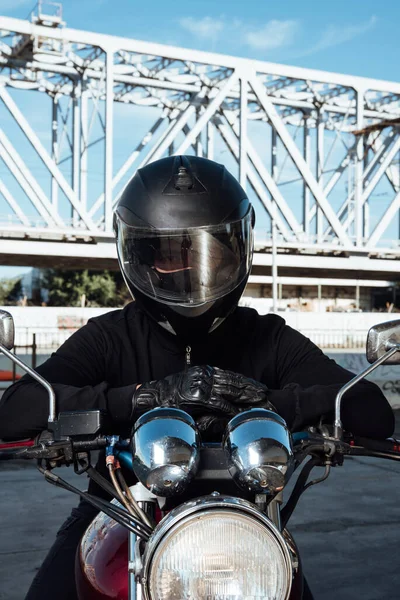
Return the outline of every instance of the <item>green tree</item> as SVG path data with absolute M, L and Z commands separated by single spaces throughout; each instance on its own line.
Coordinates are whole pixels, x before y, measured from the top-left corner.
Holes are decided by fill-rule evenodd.
M 46 271 L 44 278 L 44 287 L 46 287 L 49 293 L 48 306 L 81 306 L 83 297 L 85 306 L 98 307 L 111 307 L 123 305 L 128 299 L 128 295 L 120 273 L 111 271 L 77 270 L 50 269 Z
M 14 305 L 22 298 L 22 294 L 21 277 L 6 279 L 0 279 L 0 306 L 10 305 Z
M 6 299 L 8 305 L 9 304 L 13 304 L 13 305 L 17 304 L 20 299 L 21 301 L 22 295 L 23 297 L 21 279 L 16 279 Z

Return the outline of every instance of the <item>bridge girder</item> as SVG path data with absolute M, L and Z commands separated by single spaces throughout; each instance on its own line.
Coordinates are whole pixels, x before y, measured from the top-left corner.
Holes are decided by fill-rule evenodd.
M 0 105 L 23 134 L 24 143 L 19 146 L 3 126 L 0 130 L 0 157 L 7 174 L 0 182 L 0 214 L 2 237 L 0 252 L 6 262 L 12 260 L 9 250 L 15 240 L 28 256 L 33 247 L 48 243 L 47 254 L 50 258 L 56 243 L 66 245 L 65 253 L 79 260 L 78 246 L 87 245 L 93 259 L 109 260 L 107 248 L 112 237 L 112 211 L 128 179 L 139 167 L 168 154 L 193 153 L 230 162 L 255 205 L 263 227 L 263 252 L 270 253 L 272 222 L 276 225 L 277 243 L 295 270 L 299 255 L 308 256 L 311 246 L 315 255 L 330 255 L 340 271 L 340 254 L 363 256 L 359 267 L 368 272 L 368 259 L 389 261 L 397 272 L 399 245 L 400 178 L 399 173 L 400 139 L 398 132 L 400 113 L 400 84 L 227 56 L 65 28 L 61 20 L 53 26 L 0 16 Z M 154 118 L 142 137 L 130 145 L 128 155 L 118 167 L 113 142 L 116 106 L 129 105 L 132 124 L 143 108 L 154 110 Z M 50 142 L 46 146 L 27 111 L 20 108 L 17 101 L 22 92 L 33 99 L 35 90 L 51 99 Z M 102 146 L 102 164 L 96 163 L 96 170 L 101 169 L 102 186 L 95 196 L 90 188 L 92 150 Z M 40 177 L 25 164 L 24 155 L 29 149 L 42 164 Z M 375 130 L 372 126 L 387 121 L 385 128 Z

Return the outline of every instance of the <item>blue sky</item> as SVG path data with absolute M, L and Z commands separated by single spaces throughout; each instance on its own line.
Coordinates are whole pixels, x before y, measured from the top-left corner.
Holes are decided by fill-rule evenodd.
M 65 0 L 63 4 L 63 17 L 68 27 L 234 55 L 312 68 L 396 81 L 399 77 L 400 38 L 398 34 L 398 25 L 400 21 L 400 1 L 388 0 L 377 3 L 370 0 L 340 0 L 318 3 L 314 0 L 288 1 L 280 3 L 257 0 L 225 0 L 218 2 L 211 0 L 191 0 L 185 3 L 176 0 L 144 2 L 133 0 Z M 0 0 L 0 14 L 18 18 L 26 18 L 35 2 L 23 0 Z M 24 269 L 0 268 L 0 277 L 12 275 Z

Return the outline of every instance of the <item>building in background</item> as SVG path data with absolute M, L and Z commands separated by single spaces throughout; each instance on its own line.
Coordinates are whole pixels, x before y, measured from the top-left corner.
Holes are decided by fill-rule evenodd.
M 381 282 L 370 281 L 368 285 L 352 285 L 343 280 L 339 280 L 333 284 L 324 284 L 322 279 L 313 281 L 312 278 L 296 281 L 296 278 L 284 277 L 278 277 L 278 290 L 277 311 L 316 312 L 400 312 L 400 291 L 395 282 L 389 282 L 384 287 Z M 263 298 L 269 305 L 272 312 L 272 283 L 252 283 L 256 276 L 250 279 L 243 296 L 248 299 L 255 298 Z
M 21 279 L 21 295 L 19 301 L 24 304 L 29 304 L 39 306 L 48 302 L 49 293 L 44 284 L 44 270 L 37 268 L 32 268 L 31 270 L 23 275 Z
M 334 284 L 328 279 L 298 278 L 278 276 L 278 296 L 277 311 L 291 312 L 398 312 L 400 308 L 400 291 L 395 282 L 389 282 L 384 286 L 381 281 L 360 281 L 361 285 L 350 284 L 345 280 L 337 280 Z M 19 304 L 39 306 L 46 305 L 49 300 L 49 292 L 45 284 L 45 269 L 33 268 L 21 278 L 21 293 L 17 300 Z M 272 277 L 262 277 L 263 283 L 257 282 L 257 267 L 253 268 L 252 274 L 244 293 L 244 303 L 248 304 L 253 299 L 263 299 L 263 306 L 272 311 Z

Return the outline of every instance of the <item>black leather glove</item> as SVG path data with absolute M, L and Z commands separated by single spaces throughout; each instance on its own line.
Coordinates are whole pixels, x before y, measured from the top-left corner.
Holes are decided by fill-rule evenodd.
M 244 375 L 221 369 L 216 367 L 214 378 L 214 391 L 237 407 L 241 411 L 256 407 L 269 409 L 276 412 L 276 408 L 268 399 L 268 390 L 267 386 L 253 379 L 244 376 Z
M 268 389 L 265 385 L 255 380 L 234 372 L 223 370 L 214 366 L 214 392 L 224 398 L 236 407 L 238 412 L 254 408 L 265 408 L 277 412 L 275 406 L 267 399 Z M 210 414 L 203 414 L 196 420 L 199 431 L 209 440 L 216 441 L 224 432 L 229 419 L 223 416 L 218 416 Z
M 208 366 L 194 366 L 183 372 L 171 375 L 161 380 L 145 383 L 136 389 L 133 395 L 131 421 L 135 420 L 142 414 L 156 407 L 169 407 L 180 408 L 195 417 L 206 414 L 221 415 L 232 417 L 239 411 L 228 398 L 215 389 L 215 368 Z

